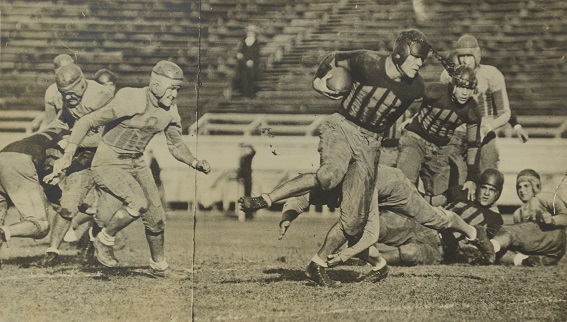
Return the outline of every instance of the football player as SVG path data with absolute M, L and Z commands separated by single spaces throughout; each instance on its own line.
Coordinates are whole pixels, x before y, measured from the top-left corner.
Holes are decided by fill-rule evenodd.
M 60 129 L 48 129 L 7 145 L 0 152 L 0 226 L 0 245 L 14 237 L 41 239 L 49 233 L 50 227 L 47 213 L 53 210 L 50 201 L 57 202 L 59 192 L 53 187 L 48 187 L 51 197 L 51 201 L 47 196 L 41 181 L 45 175 L 49 164 L 53 162 L 53 157 L 61 156 L 61 150 L 58 143 L 67 132 Z M 4 225 L 9 201 L 10 199 L 21 215 L 21 221 L 8 226 Z
M 399 265 L 438 264 L 444 259 L 450 260 L 453 253 L 444 253 L 444 248 L 455 247 L 457 241 L 449 231 L 444 232 L 452 237 L 450 244 L 445 245 L 441 239 L 437 230 L 448 228 L 452 231 L 459 230 L 463 231 L 474 225 L 483 241 L 473 241 L 483 252 L 484 260 L 488 262 L 494 261 L 494 253 L 488 254 L 491 250 L 488 240 L 503 222 L 501 216 L 494 211 L 494 205 L 500 194 L 503 183 L 503 175 L 496 170 L 487 170 L 481 177 L 477 193 L 478 201 L 470 201 L 460 187 L 454 189 L 457 199 L 443 210 L 429 205 L 418 193 L 416 189 L 399 169 L 383 166 L 379 166 L 376 190 L 380 206 L 380 215 L 369 220 L 363 236 L 358 243 L 330 257 L 331 266 L 347 260 L 375 243 L 379 243 L 394 247 L 394 251 L 383 252 L 382 257 L 388 264 Z M 280 226 L 280 240 L 284 235 L 294 219 L 308 207 L 310 203 L 316 203 L 322 200 L 331 201 L 332 206 L 339 206 L 335 196 L 325 195 L 326 199 L 304 195 L 289 199 L 284 206 Z M 381 269 L 375 267 L 362 280 L 376 282 L 387 276 L 387 266 Z M 376 249 L 371 248 L 368 254 L 363 252 L 363 256 L 377 256 Z M 459 233 L 455 233 L 459 238 L 466 239 Z
M 500 258 L 508 250 L 519 252 L 514 258 L 514 265 L 537 266 L 541 265 L 546 266 L 557 264 L 565 254 L 566 240 L 565 227 L 567 227 L 567 205 L 564 199 L 555 193 L 541 191 L 541 182 L 540 175 L 532 169 L 525 169 L 518 173 L 516 187 L 518 196 L 524 204 L 514 212 L 514 225 L 503 225 L 492 241 Z
M 86 196 L 93 186 L 90 166 L 101 137 L 101 129 L 92 129 L 88 134 L 86 139 L 82 141 L 75 154 L 71 165 L 67 170 L 63 178 L 59 183 L 62 192 L 61 201 L 61 206 L 58 211 L 59 216 L 55 216 L 50 241 L 50 246 L 46 251 L 46 256 L 40 261 L 40 266 L 51 266 L 56 263 L 60 252 L 59 249 L 64 237 L 70 226 L 70 220 L 78 214 L 81 209 L 88 209 L 89 205 L 83 204 Z M 47 128 L 72 129 L 78 120 L 92 112 L 100 109 L 111 101 L 113 94 L 104 86 L 92 80 L 87 80 L 78 66 L 74 64 L 69 64 L 58 69 L 56 73 L 56 84 L 63 100 L 62 109 L 57 118 Z
M 448 85 L 436 82 L 428 84 L 425 91 L 425 96 L 421 106 L 411 122 L 406 126 L 399 143 L 400 151 L 398 157 L 397 166 L 416 186 L 420 177 L 424 181 L 426 195 L 439 195 L 448 189 L 450 171 L 448 171 L 450 154 L 454 151 L 447 146 L 455 130 L 462 124 L 466 124 L 468 148 L 467 159 L 467 179 L 462 188 L 467 190 L 470 200 L 474 199 L 476 188 L 475 182 L 478 178 L 478 162 L 476 157 L 480 144 L 480 123 L 481 119 L 476 102 L 472 97 L 473 92 L 478 84 L 473 69 L 465 66 L 459 66 L 453 73 Z
M 324 270 L 327 265 L 326 260 L 327 256 L 333 253 L 348 239 L 354 239 L 361 234 L 369 214 L 377 211 L 377 203 L 372 197 L 376 181 L 376 176 L 381 140 L 384 134 L 408 108 L 415 101 L 423 96 L 424 88 L 424 81 L 418 73 L 431 49 L 424 34 L 420 30 L 412 29 L 401 32 L 395 41 L 393 52 L 389 55 L 385 56 L 373 51 L 365 50 L 331 53 L 324 58 L 315 74 L 313 85 L 315 90 L 325 96 L 335 99 L 342 99 L 336 113 L 329 116 L 320 128 L 321 134 L 319 149 L 321 164 L 316 173 L 303 174 L 283 184 L 270 193 L 257 197 L 243 197 L 239 200 L 243 211 L 249 211 L 268 207 L 274 202 L 296 195 L 301 195 L 315 188 L 330 190 L 342 183 L 344 196 L 338 224 L 333 226 L 327 235 L 323 246 L 313 258 L 307 269 L 308 274 L 321 285 L 326 285 L 329 280 Z M 327 87 L 327 81 L 332 75 L 331 70 L 336 67 L 344 67 L 351 73 L 353 84 L 350 92 L 343 96 Z
M 114 255 L 113 247 L 116 234 L 133 222 L 141 217 L 145 226 L 145 231 L 150 250 L 150 273 L 156 276 L 165 277 L 169 266 L 166 260 L 164 251 L 165 231 L 165 214 L 155 182 L 143 154 L 150 140 L 159 132 L 164 132 L 170 152 L 176 159 L 203 173 L 210 173 L 210 166 L 206 160 L 197 160 L 182 140 L 181 131 L 181 120 L 175 102 L 183 81 L 183 72 L 179 66 L 169 61 L 160 61 L 153 67 L 148 87 L 140 88 L 123 88 L 118 91 L 113 101 L 105 107 L 78 120 L 73 129 L 63 156 L 55 162 L 53 174 L 46 179 L 51 179 L 70 165 L 79 145 L 90 130 L 105 125 L 104 135 L 92 162 L 93 179 L 96 185 L 106 196 L 111 195 L 119 200 L 122 204 L 96 238 L 94 242 L 96 259 L 106 267 L 114 267 L 119 263 Z
M 482 116 L 481 129 L 481 137 L 484 138 L 489 132 L 497 130 L 506 124 L 510 119 L 511 113 L 504 75 L 495 67 L 490 65 L 480 64 L 481 60 L 481 50 L 477 39 L 473 35 L 465 34 L 458 39 L 456 46 L 452 54 L 455 61 L 459 64 L 463 64 L 474 69 L 478 83 L 474 96 L 478 103 L 480 112 Z M 490 168 L 497 169 L 499 164 L 499 153 L 496 146 L 496 139 L 491 139 L 484 143 L 480 153 L 480 171 Z M 528 139 L 527 134 L 520 124 L 513 124 L 514 129 L 519 138 L 524 142 Z M 466 144 L 464 130 L 462 128 L 457 131 L 456 144 Z M 445 70 L 440 77 L 442 82 L 446 83 L 450 81 L 450 77 Z

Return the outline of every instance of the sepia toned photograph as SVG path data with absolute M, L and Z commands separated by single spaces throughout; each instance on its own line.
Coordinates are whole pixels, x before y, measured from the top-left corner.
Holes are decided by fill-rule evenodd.
M 567 2 L 553 0 L 0 0 L 0 322 L 7 321 L 528 321 L 567 321 L 567 62 Z

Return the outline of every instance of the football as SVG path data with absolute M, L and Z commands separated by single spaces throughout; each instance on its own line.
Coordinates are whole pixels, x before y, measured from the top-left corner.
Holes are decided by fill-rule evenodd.
M 329 89 L 337 91 L 342 94 L 348 93 L 352 87 L 353 82 L 349 71 L 342 67 L 336 67 L 329 71 L 332 76 L 331 78 L 327 79 L 326 84 Z

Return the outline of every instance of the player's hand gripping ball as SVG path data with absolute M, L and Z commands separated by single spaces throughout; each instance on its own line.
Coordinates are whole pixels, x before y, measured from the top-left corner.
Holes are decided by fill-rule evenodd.
M 327 73 L 332 76 L 326 79 L 326 84 L 329 89 L 335 91 L 339 93 L 339 95 L 344 95 L 348 93 L 352 88 L 353 82 L 350 72 L 346 69 L 342 67 L 335 67 Z

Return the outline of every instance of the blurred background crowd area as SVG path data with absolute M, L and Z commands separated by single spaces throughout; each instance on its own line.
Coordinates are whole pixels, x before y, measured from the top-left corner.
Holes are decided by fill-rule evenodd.
M 337 103 L 324 99 L 311 89 L 311 78 L 320 59 L 331 50 L 369 49 L 389 53 L 397 34 L 403 29 L 418 28 L 423 31 L 436 49 L 446 55 L 463 33 L 470 33 L 479 40 L 482 51 L 482 63 L 496 66 L 505 75 L 512 108 L 524 122 L 532 121 L 536 138 L 538 126 L 559 127 L 566 116 L 567 68 L 564 57 L 567 47 L 567 2 L 552 0 L 425 0 L 421 1 L 399 0 L 180 0 L 166 1 L 144 0 L 107 0 L 97 1 L 75 0 L 29 1 L 3 0 L 0 16 L 1 37 L 0 62 L 0 111 L 42 111 L 44 90 L 53 82 L 53 57 L 64 52 L 73 56 L 88 78 L 99 69 L 106 68 L 118 74 L 118 87 L 147 85 L 151 69 L 157 61 L 164 59 L 174 61 L 184 69 L 187 84 L 178 99 L 185 132 L 202 115 L 209 112 L 246 113 L 329 114 Z M 245 35 L 245 27 L 251 24 L 256 26 L 261 47 L 261 73 L 256 98 L 222 95 L 231 84 L 236 64 L 235 49 Z M 442 68 L 436 59 L 430 58 L 421 72 L 427 82 L 437 80 Z

